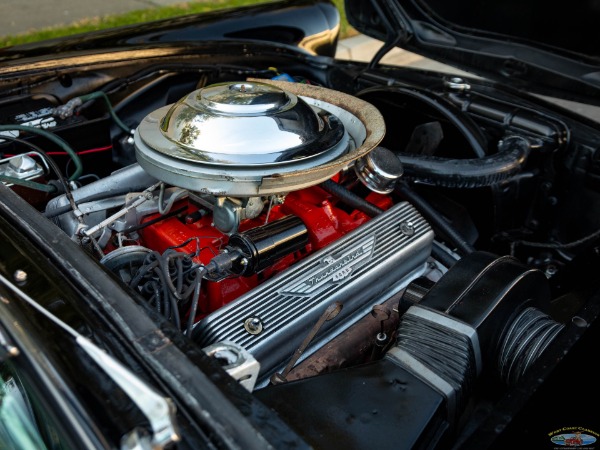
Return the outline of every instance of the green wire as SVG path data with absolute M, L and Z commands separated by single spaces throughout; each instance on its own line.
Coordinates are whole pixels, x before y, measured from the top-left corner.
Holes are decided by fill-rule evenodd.
M 31 127 L 24 125 L 0 125 L 0 132 L 5 131 L 24 131 L 28 133 L 37 134 L 50 140 L 64 150 L 72 159 L 75 166 L 75 171 L 69 178 L 69 182 L 78 179 L 81 175 L 83 171 L 83 166 L 78 154 L 66 143 L 64 139 L 39 128 Z
M 75 166 L 75 171 L 69 178 L 70 181 L 77 180 L 81 175 L 83 171 L 82 163 L 76 152 L 70 147 L 68 143 L 58 136 L 45 130 L 34 127 L 22 125 L 18 125 L 0 125 L 0 132 L 22 131 L 43 136 L 56 144 L 68 154 L 72 160 Z
M 21 179 L 0 174 L 0 181 L 17 185 L 49 193 L 53 193 L 57 191 L 56 186 L 39 183 L 23 179 Z
M 122 130 L 128 134 L 131 134 L 131 129 L 125 125 L 117 115 L 108 97 L 105 93 L 101 91 L 97 91 L 89 94 L 83 95 L 79 97 L 83 103 L 84 103 L 90 100 L 94 100 L 99 98 L 103 99 L 108 109 L 109 114 L 115 122 Z
M 69 181 L 77 180 L 81 176 L 83 169 L 81 160 L 75 151 L 70 147 L 68 143 L 58 136 L 54 134 L 39 128 L 23 125 L 13 125 L 0 125 L 0 132 L 22 131 L 42 136 L 50 140 L 56 144 L 68 154 L 72 160 L 75 166 L 75 172 L 69 177 Z M 81 102 L 102 98 L 106 104 L 111 117 L 119 127 L 129 135 L 132 131 L 123 123 L 114 110 L 108 96 L 103 91 L 98 91 L 86 95 L 80 96 Z M 6 176 L 0 174 L 0 181 L 2 181 L 46 192 L 55 192 L 57 187 Z

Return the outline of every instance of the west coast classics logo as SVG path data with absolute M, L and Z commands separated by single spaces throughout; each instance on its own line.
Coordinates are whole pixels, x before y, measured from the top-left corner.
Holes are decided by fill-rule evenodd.
M 557 446 L 572 447 L 586 447 L 587 449 L 591 449 L 595 448 L 599 437 L 599 433 L 589 429 L 581 427 L 565 427 L 551 432 L 548 435 L 552 443 Z

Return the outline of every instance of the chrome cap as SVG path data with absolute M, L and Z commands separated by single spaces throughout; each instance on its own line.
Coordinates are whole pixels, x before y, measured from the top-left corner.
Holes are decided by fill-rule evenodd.
M 197 110 L 210 109 L 216 114 L 229 114 L 238 116 L 243 115 L 250 116 L 281 112 L 294 107 L 297 102 L 297 97 L 276 87 L 260 83 L 239 82 L 231 84 L 226 83 L 209 86 L 187 96 L 184 100 L 193 108 Z
M 357 159 L 354 166 L 355 171 L 358 177 L 368 188 L 377 193 L 386 194 L 392 192 L 398 179 L 403 175 L 403 166 L 399 158 L 391 151 L 383 147 L 377 147 L 361 158 Z

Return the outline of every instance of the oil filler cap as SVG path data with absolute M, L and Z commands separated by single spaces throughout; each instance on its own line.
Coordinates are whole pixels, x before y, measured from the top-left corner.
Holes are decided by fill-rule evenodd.
M 403 175 L 403 166 L 399 158 L 391 151 L 383 147 L 375 147 L 372 151 L 361 158 L 357 159 L 354 166 L 355 171 L 358 177 L 368 188 L 377 193 L 386 194 L 392 192 L 398 179 Z

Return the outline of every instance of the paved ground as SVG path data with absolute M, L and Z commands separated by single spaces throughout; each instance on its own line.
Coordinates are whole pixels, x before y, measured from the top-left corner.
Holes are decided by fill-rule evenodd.
M 383 44 L 383 43 L 364 35 L 360 35 L 343 40 L 339 42 L 336 57 L 340 59 L 369 62 L 375 54 Z M 430 70 L 435 70 L 443 72 L 466 76 L 474 76 L 454 68 L 428 59 L 418 55 L 399 48 L 392 49 L 382 60 L 382 63 L 401 66 L 406 66 Z

